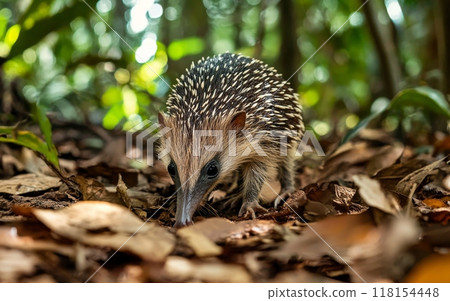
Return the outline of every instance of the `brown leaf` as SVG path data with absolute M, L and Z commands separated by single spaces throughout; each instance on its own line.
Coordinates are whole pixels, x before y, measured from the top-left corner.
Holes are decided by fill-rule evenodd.
M 271 282 L 276 283 L 339 283 L 339 281 L 334 280 L 330 278 L 314 273 L 309 272 L 301 269 L 298 270 L 278 273 L 275 278 L 271 279 Z
M 60 186 L 60 179 L 56 177 L 53 177 L 40 174 L 32 174 L 30 173 L 16 176 L 7 180 L 0 180 L 0 193 L 4 193 L 16 195 L 32 192 L 44 191 L 52 188 L 56 188 Z
M 446 190 L 450 192 L 450 174 L 446 176 L 443 181 L 443 186 Z
M 18 282 L 18 277 L 23 276 L 30 275 L 34 273 L 36 269 L 36 265 L 39 263 L 39 259 L 33 254 L 32 254 L 18 250 L 12 250 L 8 249 L 0 248 L 0 282 Z
M 374 178 L 378 180 L 384 189 L 391 192 L 395 192 L 397 183 L 409 174 L 415 171 L 419 168 L 421 168 L 431 163 L 434 159 L 428 155 L 419 155 L 417 157 L 400 162 L 386 168 L 378 172 Z M 408 197 L 409 195 L 404 196 Z
M 116 191 L 120 198 L 123 202 L 128 208 L 131 208 L 131 201 L 129 196 L 128 195 L 127 191 L 128 189 L 125 183 L 123 182 L 122 177 L 119 173 L 118 183 L 117 181 Z
M 367 214 L 359 215 L 347 215 L 343 216 L 329 217 L 318 222 L 310 223 L 311 228 L 305 228 L 301 235 L 289 241 L 279 250 L 275 251 L 273 255 L 277 258 L 287 260 L 294 255 L 314 260 L 319 260 L 322 256 L 327 255 L 334 257 L 336 255 L 327 243 L 332 247 L 339 253 L 352 246 L 372 240 L 371 233 L 375 228 L 373 223 Z M 323 237 L 326 242 L 325 244 L 319 237 Z M 344 262 L 338 258 L 341 263 Z
M 347 215 L 327 218 L 318 222 L 309 224 L 311 228 L 306 228 L 301 234 L 285 243 L 280 249 L 273 251 L 271 256 L 282 261 L 287 261 L 293 257 L 305 260 L 319 260 L 324 256 L 329 256 L 341 264 L 348 264 L 352 267 L 348 271 L 354 281 L 376 281 L 384 278 L 390 273 L 397 258 L 405 248 L 418 241 L 419 237 L 419 230 L 415 220 L 403 217 L 399 217 L 380 227 L 376 227 L 367 213 L 358 215 Z
M 440 224 L 428 224 L 423 230 L 423 240 L 432 246 L 446 248 L 450 248 L 450 224 L 447 223 L 444 227 Z
M 193 249 L 197 257 L 201 257 L 216 256 L 220 255 L 222 252 L 222 248 L 217 245 L 211 240 L 206 236 L 193 228 L 193 226 L 190 226 L 179 229 L 176 234 L 181 237 L 187 244 L 189 246 Z
M 224 218 L 214 217 L 216 218 L 210 218 L 196 223 L 191 226 L 190 227 L 194 230 L 204 235 L 214 242 L 218 242 L 222 241 L 231 235 L 242 232 L 245 228 L 241 225 L 238 225 Z
M 440 208 L 448 206 L 443 202 L 445 201 L 438 199 L 426 199 L 422 202 L 429 207 L 434 208 Z
M 237 239 L 248 236 L 250 234 L 263 234 L 273 230 L 277 225 L 270 221 L 264 220 L 251 220 L 232 222 L 224 218 L 208 218 L 189 226 L 189 228 L 204 235 L 212 241 L 215 242 L 222 242 L 226 239 Z
M 73 258 L 75 257 L 75 250 L 73 245 L 68 245 L 48 238 L 46 239 L 36 239 L 30 236 L 19 236 L 16 232 L 16 228 L 12 227 L 0 227 L 0 246 L 11 248 L 19 249 L 25 251 L 51 251 Z
M 379 171 L 391 166 L 400 158 L 404 150 L 404 146 L 400 144 L 396 144 L 394 145 L 387 145 L 380 148 L 378 154 L 369 160 L 366 166 L 366 172 L 371 176 L 376 175 Z
M 105 163 L 99 163 L 99 164 L 83 167 L 78 168 L 78 175 L 88 178 L 96 178 L 101 177 L 107 179 L 109 183 L 113 184 L 118 182 L 120 177 L 127 187 L 132 187 L 138 185 L 138 171 L 130 169 L 125 169 L 120 167 L 114 166 L 109 165 Z
M 182 257 L 171 256 L 167 258 L 163 271 L 166 277 L 175 282 L 183 282 L 188 281 L 193 282 L 197 281 L 206 282 L 225 282 L 242 283 L 251 282 L 252 280 L 249 274 L 242 266 L 235 264 L 226 264 L 218 261 L 212 262 L 203 262 L 191 261 Z
M 354 175 L 353 179 L 355 183 L 359 188 L 359 193 L 366 204 L 370 206 L 381 210 L 384 212 L 395 215 L 400 211 L 400 207 L 396 199 L 390 194 L 385 194 L 381 187 L 380 183 L 376 180 L 372 179 L 365 175 Z
M 441 199 L 426 199 L 423 201 L 418 201 L 416 202 L 418 210 L 422 214 L 422 218 L 428 221 L 439 222 L 443 224 L 443 225 L 447 224 L 450 220 L 450 206 L 447 204 L 450 203 L 450 197 L 447 196 Z
M 122 201 L 118 197 L 116 193 L 108 191 L 102 183 L 96 180 L 91 178 L 87 178 L 80 176 L 76 176 L 75 180 L 78 184 L 84 200 L 96 200 L 105 201 L 118 204 L 122 204 Z
M 322 168 L 324 171 L 318 182 L 328 182 L 341 179 L 346 180 L 350 180 L 352 175 L 362 171 L 361 168 L 354 168 L 356 164 L 365 162 L 374 157 L 379 151 L 379 149 L 374 147 L 370 147 L 367 142 L 349 142 L 339 147 L 334 153 L 330 155 Z
M 94 246 L 107 247 L 114 249 L 129 252 L 137 255 L 144 259 L 152 261 L 163 261 L 173 249 L 175 244 L 175 237 L 165 229 L 151 222 L 145 223 L 124 207 L 118 205 L 105 202 L 91 201 L 83 201 L 63 209 L 57 211 L 36 209 L 33 210 L 34 215 L 51 230 L 59 235 L 81 243 Z
M 404 280 L 404 282 L 413 283 L 450 283 L 450 273 L 447 271 L 450 271 L 450 254 L 441 255 L 437 254 L 432 254 L 424 259 L 416 265 Z
M 304 191 L 298 190 L 287 203 L 297 212 L 302 215 L 309 221 L 315 221 L 330 215 L 335 215 L 347 213 L 360 213 L 368 209 L 367 208 L 352 202 L 353 197 L 355 193 L 355 189 L 331 183 L 325 182 L 319 185 L 317 184 L 311 184 L 304 188 Z M 293 200 L 296 203 L 292 204 Z
M 427 176 L 445 160 L 445 157 L 441 159 L 434 162 L 414 171 L 406 176 L 397 184 L 395 188 L 397 193 L 402 194 L 400 195 L 407 196 L 412 195 L 417 187 L 425 178 Z
M 351 201 L 356 192 L 356 190 L 351 188 L 339 185 L 334 185 L 335 193 L 335 197 L 333 197 L 332 201 L 338 205 L 340 207 L 346 208 L 348 212 L 351 205 Z

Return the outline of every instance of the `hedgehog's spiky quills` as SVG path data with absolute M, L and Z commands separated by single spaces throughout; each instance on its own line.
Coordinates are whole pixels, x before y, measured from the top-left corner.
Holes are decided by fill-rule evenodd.
M 236 111 L 247 111 L 247 124 L 249 129 L 290 130 L 304 131 L 301 119 L 301 112 L 296 95 L 290 87 L 274 69 L 269 67 L 260 61 L 240 55 L 226 53 L 207 59 L 201 60 L 190 68 L 179 80 L 167 102 L 168 114 L 177 117 L 189 127 L 195 126 L 203 120 L 214 118 L 223 118 Z
M 284 190 L 292 189 L 292 170 L 293 152 L 301 137 L 304 130 L 298 97 L 277 72 L 260 61 L 240 55 L 226 53 L 209 58 L 200 60 L 197 64 L 193 64 L 179 79 L 167 101 L 168 116 L 160 115 L 160 123 L 172 129 L 163 139 L 163 145 L 170 147 L 170 156 L 165 160 L 173 174 L 174 180 L 179 188 L 176 224 L 183 225 L 190 222 L 194 211 L 220 181 L 232 172 L 240 170 L 244 178 L 242 190 L 244 200 L 242 213 L 256 209 L 258 196 L 262 185 L 269 175 L 270 170 L 278 170 L 278 177 Z M 223 131 L 223 150 L 215 153 L 202 151 L 198 157 L 193 155 L 194 130 L 202 130 L 213 133 Z M 286 157 L 280 156 L 280 139 L 270 134 L 274 132 L 285 133 L 288 150 Z M 266 155 L 255 152 L 254 146 L 248 137 L 259 133 L 264 133 L 257 142 Z M 205 168 L 211 169 L 212 164 L 220 170 L 216 178 L 210 179 Z M 201 145 L 214 145 L 216 137 L 206 136 L 201 138 Z M 229 144 L 235 144 L 237 152 L 235 156 L 229 156 Z M 239 132 L 235 139 L 227 135 L 229 130 Z M 249 154 L 247 149 L 253 149 Z

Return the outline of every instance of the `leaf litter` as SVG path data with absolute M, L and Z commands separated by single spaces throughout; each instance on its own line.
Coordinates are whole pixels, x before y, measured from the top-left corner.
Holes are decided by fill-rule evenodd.
M 78 157 L 78 160 L 63 159 L 61 165 L 75 185 L 68 187 L 66 182 L 42 172 L 43 167 L 35 168 L 20 153 L 3 144 L 0 150 L 6 157 L 0 163 L 4 169 L 0 183 L 0 282 L 162 282 L 394 282 L 410 281 L 446 282 L 449 278 L 442 270 L 448 265 L 450 250 L 450 186 L 449 147 L 437 143 L 433 154 L 416 154 L 412 147 L 398 143 L 388 132 L 363 129 L 357 138 L 340 146 L 330 143 L 326 158 L 306 154 L 297 162 L 296 191 L 276 208 L 266 204 L 268 211 L 252 221 L 237 218 L 237 209 L 220 206 L 228 197 L 213 203 L 206 202 L 194 217 L 195 224 L 181 229 L 172 228 L 176 206 L 172 182 L 159 161 L 152 167 L 136 169 L 130 160 L 124 160 L 123 151 L 81 149 L 81 144 L 56 143 L 61 156 Z M 122 145 L 125 136 L 110 136 L 116 145 Z M 72 191 L 76 185 L 79 194 Z

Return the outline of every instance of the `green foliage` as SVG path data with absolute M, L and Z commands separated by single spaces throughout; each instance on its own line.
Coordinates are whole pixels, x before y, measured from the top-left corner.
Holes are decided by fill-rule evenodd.
M 15 126 L 0 126 L 0 142 L 17 144 L 28 148 L 42 154 L 55 168 L 59 169 L 58 152 L 52 140 L 52 127 L 50 122 L 41 107 L 37 104 L 32 104 L 33 116 L 39 127 L 41 132 L 44 137 L 44 141 L 33 133 L 29 131 L 19 129 Z
M 386 114 L 395 117 L 409 114 L 403 108 L 405 104 L 423 107 L 424 111 L 438 113 L 441 118 L 449 118 L 444 112 L 447 101 L 440 95 L 432 96 L 421 90 L 405 91 L 393 100 L 389 111 L 369 114 L 374 99 L 386 96 L 383 70 L 364 10 L 354 13 L 361 3 L 357 1 L 329 0 L 320 1 L 302 0 L 242 0 L 204 1 L 162 0 L 158 1 L 134 0 L 87 0 L 88 4 L 96 10 L 96 14 L 82 1 L 50 0 L 2 1 L 0 12 L 0 71 L 5 87 L 14 82 L 19 82 L 19 90 L 30 103 L 39 103 L 43 110 L 54 112 L 54 116 L 67 120 L 100 124 L 109 129 L 118 128 L 126 129 L 147 118 L 154 118 L 157 112 L 164 109 L 165 100 L 175 79 L 195 60 L 224 51 L 238 52 L 261 59 L 281 72 L 287 80 L 292 74 L 293 87 L 300 95 L 305 110 L 305 120 L 319 136 L 344 133 L 353 127 L 355 133 L 374 119 Z M 425 1 L 400 0 L 395 21 L 390 15 L 385 1 L 376 2 L 376 13 L 379 24 L 392 31 L 402 73 L 401 89 L 426 84 L 436 88 L 443 78 L 434 48 L 418 45 L 434 45 L 439 38 L 431 15 L 435 13 L 434 5 Z M 442 100 L 427 103 L 420 101 L 422 97 Z M 287 12 L 281 8 L 288 1 L 292 8 Z M 286 29 L 293 32 L 289 39 L 285 38 Z M 282 56 L 286 56 L 292 68 L 285 64 Z M 287 56 L 282 53 L 286 47 L 292 52 Z M 11 124 L 18 121 L 9 116 Z M 326 45 L 316 52 L 327 39 Z M 339 27 L 339 32 L 329 39 Z M 359 116 L 369 116 L 360 121 Z M 352 18 L 340 28 L 352 14 Z
M 45 139 L 46 147 L 45 151 L 43 152 L 39 150 L 47 159 L 50 162 L 57 168 L 59 168 L 58 153 L 56 148 L 52 140 L 52 128 L 51 124 L 49 120 L 38 104 L 37 104 L 33 106 L 34 108 L 34 116 L 37 120 L 40 129 Z
M 0 142 L 11 143 L 23 146 L 30 149 L 35 151 L 45 156 L 45 158 L 57 168 L 59 168 L 58 154 L 55 147 L 54 147 L 53 143 L 49 144 L 45 142 L 38 137 L 33 133 L 28 131 L 22 130 L 18 130 L 14 127 L 0 126 Z
M 74 5 L 66 8 L 60 12 L 47 18 L 36 21 L 31 28 L 20 30 L 17 40 L 12 46 L 7 58 L 10 59 L 22 53 L 30 47 L 43 40 L 49 33 L 60 29 L 69 25 L 71 21 L 80 16 L 86 15 L 89 11 L 89 7 L 82 1 L 76 1 Z M 37 6 L 40 1 L 38 0 L 34 0 L 32 4 L 30 4 L 30 8 Z M 91 0 L 87 1 L 91 6 L 97 1 Z M 23 24 L 19 24 L 21 28 Z
M 398 109 L 407 106 L 420 107 L 428 111 L 441 115 L 445 117 L 450 118 L 450 108 L 448 103 L 444 95 L 440 91 L 433 89 L 429 87 L 415 87 L 417 88 L 406 89 L 400 92 L 395 96 L 390 105 L 388 109 Z
M 181 40 L 174 41 L 169 45 L 168 49 L 168 53 L 169 57 L 173 60 L 178 60 L 186 56 L 191 55 L 201 54 L 204 50 L 204 42 L 201 38 L 195 37 L 186 38 Z
M 9 18 L 10 18 L 11 12 L 5 8 L 0 10 L 0 37 L 1 39 L 6 31 L 6 30 Z
M 343 137 L 341 144 L 342 144 L 347 142 L 357 135 L 360 130 L 364 128 L 373 120 L 385 113 L 393 112 L 395 114 L 400 118 L 405 115 L 403 112 L 407 107 L 412 107 L 415 109 L 421 108 L 426 112 L 434 113 L 442 116 L 446 118 L 450 118 L 450 108 L 444 95 L 437 90 L 425 86 L 423 87 L 419 87 L 407 89 L 399 92 L 392 100 L 388 106 L 374 112 L 362 120 Z

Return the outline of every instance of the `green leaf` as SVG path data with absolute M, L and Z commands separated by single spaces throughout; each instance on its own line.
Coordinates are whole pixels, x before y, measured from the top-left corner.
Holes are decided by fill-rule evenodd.
M 9 9 L 5 8 L 4 8 L 0 10 L 0 39 L 4 37 L 3 36 L 6 30 L 8 22 L 11 16 L 11 13 Z
M 40 153 L 44 155 L 47 159 L 50 162 L 59 169 L 59 165 L 57 153 L 48 148 L 47 144 L 38 137 L 32 132 L 22 130 L 18 130 L 14 127 L 0 126 L 0 142 L 11 143 L 23 146 Z
M 168 49 L 168 53 L 169 57 L 173 60 L 178 60 L 188 55 L 194 55 L 203 52 L 204 48 L 204 43 L 203 39 L 196 37 L 190 37 L 183 39 L 174 41 L 169 45 Z
M 354 138 L 360 130 L 364 128 L 374 119 L 380 115 L 385 111 L 386 111 L 386 107 L 385 109 L 373 113 L 368 116 L 360 121 L 356 126 L 349 130 L 345 136 L 343 138 L 340 144 L 344 144 Z
M 23 51 L 41 41 L 45 36 L 51 32 L 56 31 L 62 28 L 69 26 L 71 21 L 78 17 L 87 17 L 91 11 L 89 7 L 82 1 L 75 1 L 74 5 L 67 7 L 58 13 L 47 18 L 36 21 L 33 27 L 21 30 L 16 42 L 12 46 L 9 54 L 6 59 L 8 60 L 24 52 Z M 87 0 L 88 4 L 92 6 L 96 4 L 96 0 Z
M 122 101 L 122 91 L 121 87 L 115 86 L 111 86 L 107 88 L 107 89 L 104 93 L 101 98 L 102 103 L 105 107 L 109 107 L 114 105 Z
M 102 122 L 104 128 L 109 129 L 114 129 L 125 116 L 122 103 L 115 103 L 117 104 L 113 105 L 105 115 Z
M 439 91 L 426 86 L 402 90 L 393 99 L 388 109 L 400 108 L 404 106 L 408 106 L 421 107 L 430 111 L 450 118 L 450 108 L 448 103 L 444 95 Z
M 38 10 L 40 5 L 42 4 L 42 0 L 34 0 L 29 4 L 27 8 L 24 12 L 20 17 L 17 22 L 18 24 L 23 25 L 26 19 L 32 14 Z
M 51 124 L 49 120 L 45 114 L 41 109 L 38 104 L 34 107 L 35 112 L 35 116 L 38 122 L 41 132 L 43 135 L 45 139 L 46 144 L 48 153 L 51 155 L 49 156 L 45 155 L 50 162 L 52 163 L 59 169 L 58 153 L 56 148 L 52 140 L 52 128 Z
M 362 120 L 353 128 L 347 132 L 341 142 L 343 144 L 355 137 L 357 133 L 368 125 L 370 121 L 379 116 L 384 112 L 394 109 L 403 108 L 401 107 L 408 106 L 421 107 L 430 111 L 444 116 L 450 119 L 450 107 L 444 95 L 440 91 L 424 86 L 423 87 L 419 87 L 402 90 L 395 96 L 387 107 L 377 112 L 373 113 Z
M 38 105 L 35 105 L 33 109 L 35 117 L 39 125 L 41 131 L 46 141 L 41 140 L 38 136 L 31 132 L 23 130 L 17 130 L 16 127 L 8 127 L 6 126 L 0 127 L 0 142 L 13 143 L 26 147 L 42 154 L 45 158 L 59 170 L 59 166 L 58 153 L 56 148 L 52 141 L 52 129 L 51 124 L 45 114 Z

